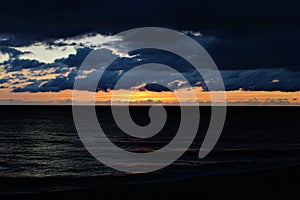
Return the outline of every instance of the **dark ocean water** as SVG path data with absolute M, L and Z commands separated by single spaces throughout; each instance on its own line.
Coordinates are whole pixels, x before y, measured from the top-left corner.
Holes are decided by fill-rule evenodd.
M 296 107 L 229 107 L 224 129 L 220 138 L 213 151 L 205 159 L 199 159 L 197 155 L 209 121 L 210 113 L 210 107 L 200 107 L 201 121 L 197 137 L 190 148 L 178 161 L 163 169 L 141 178 L 135 179 L 125 178 L 125 182 L 160 182 L 184 179 L 211 174 L 228 173 L 243 171 L 251 171 L 291 166 L 298 166 L 300 162 L 300 125 L 299 120 L 300 108 Z M 74 126 L 72 116 L 72 108 L 68 106 L 0 106 L 0 181 L 2 187 L 8 181 L 14 183 L 14 180 L 51 179 L 74 178 L 103 177 L 110 182 L 109 177 L 124 177 L 129 177 L 130 175 L 116 171 L 102 164 L 89 154 L 82 144 Z M 160 148 L 169 142 L 177 131 L 180 116 L 179 107 L 167 107 L 168 119 L 166 125 L 159 134 L 149 139 L 139 139 L 128 136 L 120 131 L 113 121 L 109 107 L 97 107 L 100 123 L 108 137 L 117 145 L 129 151 L 142 152 L 152 151 Z M 143 125 L 149 123 L 148 112 L 148 107 L 131 107 L 131 113 L 133 118 L 138 124 Z M 23 184 L 16 184 L 16 189 L 12 183 L 7 190 L 4 186 L 0 193 L 15 192 L 22 190 Z M 66 183 L 59 186 L 61 190 L 75 185 Z M 29 184 L 26 190 L 31 189 Z M 80 183 L 75 186 L 80 188 Z M 47 187 L 51 190 L 52 185 Z

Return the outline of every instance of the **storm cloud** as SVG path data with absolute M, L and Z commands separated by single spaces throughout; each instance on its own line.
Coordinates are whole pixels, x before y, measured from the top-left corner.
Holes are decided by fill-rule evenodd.
M 105 91 L 112 89 L 114 85 L 122 75 L 135 66 L 142 64 L 153 62 L 170 65 L 184 74 L 192 86 L 203 87 L 204 91 L 208 84 L 213 84 L 213 79 L 205 83 L 189 64 L 183 60 L 172 55 L 152 51 L 146 52 L 131 52 L 128 57 L 124 56 L 113 40 L 106 41 L 107 37 L 132 28 L 150 26 L 171 28 L 179 31 L 183 31 L 197 41 L 208 51 L 220 70 L 223 78 L 226 90 L 239 90 L 296 91 L 300 90 L 300 36 L 300 15 L 298 10 L 300 6 L 299 1 L 260 1 L 242 2 L 235 0 L 223 1 L 173 1 L 169 0 L 161 1 L 147 1 L 142 3 L 138 0 L 126 1 L 95 1 L 89 0 L 79 3 L 72 1 L 61 1 L 55 0 L 44 2 L 33 0 L 26 1 L 13 0 L 1 2 L 0 11 L 0 56 L 5 55 L 5 59 L 1 59 L 0 68 L 0 89 L 7 88 L 9 83 L 13 92 L 57 92 L 68 89 L 72 89 L 78 68 L 94 46 L 82 42 L 77 38 L 84 38 L 95 35 L 100 35 L 103 41 L 98 47 L 105 48 L 119 54 L 120 58 L 112 64 L 99 84 L 97 89 Z M 17 50 L 29 46 L 41 45 L 50 50 L 57 47 L 72 47 L 75 52 L 59 57 L 52 62 L 47 63 L 37 59 L 23 58 L 33 52 Z M 171 77 L 166 73 L 162 72 L 156 76 L 170 86 L 172 90 L 187 87 L 184 83 L 175 76 Z M 147 83 L 139 89 L 161 92 L 167 89 L 159 86 L 159 82 L 155 83 Z M 95 72 L 91 72 L 86 75 L 86 80 L 94 78 Z M 133 84 L 127 84 L 125 90 L 137 86 Z M 141 75 L 135 73 L 135 77 L 142 79 Z
M 188 83 L 195 87 L 201 87 L 207 91 L 207 85 L 212 85 L 216 82 L 213 72 L 207 71 L 209 80 L 204 81 L 195 69 L 186 61 L 173 55 L 164 55 L 161 51 L 157 52 L 148 50 L 143 52 L 133 52 L 131 57 L 119 58 L 110 65 L 101 78 L 97 90 L 107 91 L 113 89 L 118 80 L 126 73 L 130 73 L 130 81 L 123 85 L 123 89 L 133 89 L 146 90 L 158 92 L 173 90 L 189 87 Z M 300 73 L 283 68 L 269 69 L 262 69 L 220 70 L 225 86 L 225 90 L 234 90 L 257 91 L 263 90 L 268 91 L 300 91 Z M 56 60 L 53 64 L 48 65 L 56 69 L 50 73 L 61 74 L 68 72 L 68 75 L 59 75 L 55 78 L 47 79 L 33 80 L 27 79 L 32 83 L 22 87 L 13 88 L 13 92 L 57 92 L 68 89 L 72 89 L 79 67 L 82 62 L 82 55 L 90 51 L 90 49 L 78 49 L 77 54 L 71 55 L 68 58 Z M 149 69 L 142 74 L 138 73 L 132 73 L 128 70 L 140 65 L 153 62 L 158 63 L 162 63 L 172 67 L 178 71 L 178 74 L 171 74 L 167 71 L 157 71 Z M 85 75 L 80 77 L 88 84 L 92 80 L 97 79 L 97 71 L 87 71 Z M 147 82 L 147 75 L 152 74 L 157 78 L 157 82 Z M 183 75 L 189 81 L 182 80 L 180 75 Z M 170 89 L 160 86 L 163 84 L 168 85 Z M 140 86 L 136 84 L 144 81 L 145 84 Z M 40 62 L 42 70 L 46 66 Z M 10 79 L 5 79 L 6 83 Z M 17 77 L 12 78 L 17 80 Z

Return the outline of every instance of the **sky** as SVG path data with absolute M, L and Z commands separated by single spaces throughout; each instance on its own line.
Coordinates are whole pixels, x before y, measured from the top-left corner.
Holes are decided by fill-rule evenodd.
M 203 46 L 215 62 L 223 78 L 227 99 L 229 105 L 300 105 L 300 26 L 300 15 L 298 10 L 300 6 L 298 1 L 217 1 L 213 0 L 205 1 L 173 1 L 169 0 L 161 1 L 156 0 L 148 1 L 93 1 L 89 0 L 79 3 L 72 1 L 21 1 L 1 1 L 0 10 L 0 104 L 70 104 L 72 100 L 72 90 L 78 69 L 88 54 L 94 49 L 106 49 L 119 57 L 110 67 L 108 72 L 104 74 L 95 94 L 95 99 L 98 104 L 108 104 L 113 90 L 113 84 L 130 69 L 141 64 L 155 62 L 162 63 L 172 66 L 185 75 L 196 92 L 199 103 L 204 105 L 209 104 L 210 99 L 206 84 L 214 84 L 214 77 L 207 83 L 200 77 L 195 75 L 195 71 L 182 59 L 174 55 L 164 52 L 152 50 L 141 50 L 128 53 L 122 42 L 122 38 L 115 35 L 119 32 L 134 28 L 151 26 L 169 28 L 186 34 Z M 147 72 L 134 74 L 134 79 L 141 79 L 148 73 L 155 73 L 159 81 L 154 83 L 147 83 L 140 85 L 129 84 L 120 90 L 118 98 L 120 102 L 125 101 L 123 93 L 135 90 L 130 102 L 137 104 L 148 104 L 155 103 L 176 104 L 176 99 L 172 91 L 187 91 L 187 83 L 179 79 L 177 74 L 171 76 L 166 72 Z M 86 72 L 82 78 L 89 80 L 97 74 L 92 70 Z M 159 86 L 160 80 L 169 86 L 171 90 Z M 187 97 L 185 103 L 190 104 L 191 100 Z M 216 93 L 221 92 L 216 90 L 211 92 Z

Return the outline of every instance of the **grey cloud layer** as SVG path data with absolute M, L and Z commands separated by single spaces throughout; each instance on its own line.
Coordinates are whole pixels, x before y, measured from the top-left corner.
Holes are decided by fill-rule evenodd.
M 90 48 L 78 48 L 76 54 L 71 55 L 67 58 L 59 59 L 50 64 L 42 63 L 36 60 L 28 60 L 18 58 L 19 53 L 14 52 L 13 55 L 15 58 L 4 62 L 3 65 L 6 72 L 16 72 L 13 76 L 0 79 L 0 86 L 3 88 L 1 84 L 10 83 L 16 84 L 22 81 L 30 84 L 22 87 L 16 87 L 12 88 L 12 92 L 57 92 L 68 89 L 72 89 L 78 68 L 91 50 Z M 121 76 L 134 67 L 142 64 L 154 62 L 168 65 L 173 67 L 185 76 L 191 85 L 202 87 L 206 90 L 206 84 L 214 84 L 215 81 L 213 76 L 205 83 L 202 79 L 185 60 L 175 55 L 164 52 L 159 52 L 152 50 L 146 50 L 142 51 L 131 52 L 131 57 L 123 57 L 116 60 L 108 69 L 104 74 L 97 88 L 104 91 L 112 89 Z M 222 75 L 226 90 L 260 90 L 273 91 L 277 90 L 286 91 L 296 91 L 300 90 L 300 73 L 283 68 L 278 68 L 274 69 L 257 69 L 247 70 L 243 69 L 237 70 L 220 70 Z M 141 74 L 131 74 L 133 81 L 124 85 L 124 89 L 129 89 L 136 88 L 142 90 L 147 90 L 160 92 L 169 90 L 169 89 L 159 86 L 160 82 L 168 85 L 171 90 L 187 87 L 187 84 L 176 74 L 171 75 L 166 71 L 155 72 L 150 69 Z M 29 69 L 30 72 L 42 77 L 48 74 L 61 74 L 53 78 L 32 79 L 25 76 L 21 73 L 17 73 L 22 69 Z M 90 80 L 95 78 L 96 71 L 89 71 L 82 78 L 86 79 L 87 85 Z M 155 73 L 158 82 L 146 83 L 148 73 Z M 135 85 L 138 79 L 140 81 L 146 80 L 144 85 Z M 43 69 L 45 72 L 38 71 L 37 74 L 36 71 Z M 55 69 L 50 72 L 46 69 Z

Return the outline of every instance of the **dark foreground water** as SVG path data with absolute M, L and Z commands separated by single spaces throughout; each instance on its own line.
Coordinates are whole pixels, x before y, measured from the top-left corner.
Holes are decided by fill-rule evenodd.
M 72 111 L 70 106 L 0 106 L 0 194 L 26 193 L 40 191 L 66 190 L 87 187 L 93 187 L 93 181 L 83 184 L 81 180 L 101 178 L 101 184 L 105 185 L 112 182 L 129 184 L 142 183 L 160 183 L 191 179 L 202 176 L 240 172 L 247 173 L 264 170 L 291 167 L 299 169 L 300 159 L 300 125 L 299 120 L 300 108 L 296 107 L 229 107 L 224 129 L 220 138 L 213 151 L 205 159 L 199 159 L 197 155 L 209 121 L 210 113 L 210 107 L 201 107 L 201 121 L 197 137 L 191 147 L 178 161 L 163 169 L 146 175 L 138 176 L 118 172 L 103 165 L 91 156 L 81 143 L 72 120 Z M 180 115 L 179 107 L 166 107 L 168 114 L 167 124 L 159 134 L 149 139 L 141 139 L 130 137 L 120 131 L 113 121 L 109 107 L 97 107 L 100 123 L 109 138 L 117 145 L 129 151 L 138 152 L 147 152 L 161 148 L 169 142 L 177 131 Z M 148 107 L 131 107 L 131 113 L 133 118 L 138 124 L 143 125 L 149 124 Z M 33 180 L 38 180 L 37 184 L 30 184 Z

